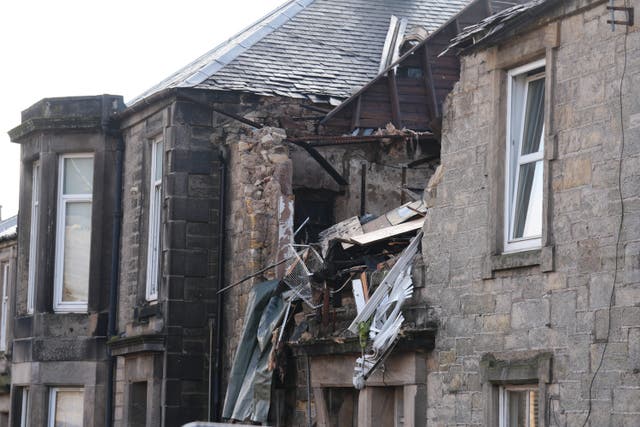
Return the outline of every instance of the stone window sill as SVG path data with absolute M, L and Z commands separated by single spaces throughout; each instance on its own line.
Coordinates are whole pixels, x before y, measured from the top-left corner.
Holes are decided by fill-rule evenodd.
M 490 279 L 495 277 L 495 272 L 519 268 L 531 267 L 536 266 L 540 266 L 541 272 L 552 272 L 554 268 L 553 264 L 554 246 L 550 245 L 539 249 L 517 252 L 505 253 L 494 255 L 489 255 L 485 263 L 483 271 L 483 279 Z

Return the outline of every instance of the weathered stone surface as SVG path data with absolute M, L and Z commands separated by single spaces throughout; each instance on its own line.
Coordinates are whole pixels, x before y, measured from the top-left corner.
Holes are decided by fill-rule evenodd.
M 639 259 L 640 223 L 638 219 L 638 162 L 640 158 L 640 139 L 632 140 L 634 115 L 640 112 L 638 97 L 623 95 L 623 124 L 626 128 L 622 170 L 619 166 L 621 132 L 618 93 L 622 71 L 623 33 L 610 33 L 604 8 L 589 6 L 554 23 L 560 31 L 560 37 L 535 35 L 536 30 L 504 39 L 500 46 L 478 50 L 462 57 L 461 79 L 447 100 L 444 113 L 441 156 L 444 172 L 424 227 L 423 256 L 427 272 L 425 285 L 441 324 L 436 345 L 429 367 L 427 422 L 436 425 L 491 425 L 484 410 L 492 383 L 463 387 L 460 378 L 478 372 L 477 363 L 485 353 L 494 353 L 499 360 L 511 361 L 537 350 L 551 353 L 553 372 L 547 389 L 557 418 L 550 417 L 550 425 L 582 425 L 586 417 L 591 378 L 600 363 L 605 341 L 608 347 L 593 387 L 591 425 L 633 425 L 632 419 L 637 416 L 640 363 Z M 547 123 L 545 174 L 548 180 L 543 247 L 533 260 L 524 253 L 502 255 L 502 241 L 504 185 L 505 71 L 546 55 L 547 60 L 548 98 L 552 113 Z M 469 419 L 466 401 L 459 399 L 461 409 L 442 397 L 452 391 L 456 397 L 467 391 L 481 395 L 477 418 Z M 621 209 L 617 174 L 621 173 L 625 217 L 617 253 L 616 244 Z M 632 91 L 640 72 L 627 70 L 622 92 Z M 463 214 L 472 210 L 485 212 L 487 216 Z M 526 59 L 522 55 L 537 50 L 538 54 Z M 475 236 L 465 239 L 464 246 L 458 243 L 462 236 Z M 573 8 L 578 2 L 567 2 L 567 7 Z

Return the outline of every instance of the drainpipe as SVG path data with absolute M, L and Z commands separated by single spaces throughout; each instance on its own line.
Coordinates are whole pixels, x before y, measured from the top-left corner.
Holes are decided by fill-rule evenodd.
M 111 245 L 111 261 L 110 278 L 109 301 L 108 322 L 107 341 L 117 335 L 116 320 L 117 314 L 119 262 L 119 246 L 121 231 L 122 209 L 122 186 L 124 142 L 123 136 L 119 132 L 116 136 L 117 140 L 115 172 L 116 176 L 115 189 L 115 196 L 113 214 L 113 229 Z M 113 405 L 114 377 L 116 358 L 112 356 L 109 346 L 107 346 L 108 365 L 107 384 L 106 402 L 105 427 L 111 427 L 113 424 Z
M 216 308 L 215 355 L 215 364 L 214 369 L 210 369 L 210 389 L 212 385 L 212 394 L 210 402 L 212 409 L 210 412 L 210 421 L 221 421 L 221 407 L 222 365 L 221 361 L 223 344 L 223 318 L 224 292 L 217 292 L 218 299 Z M 226 238 L 225 233 L 225 222 L 226 214 L 225 210 L 227 161 L 226 148 L 221 145 L 219 159 L 220 164 L 219 171 L 220 178 L 219 195 L 219 217 L 218 238 L 219 242 L 218 251 L 218 291 L 222 289 L 225 285 L 224 264 L 224 251 Z

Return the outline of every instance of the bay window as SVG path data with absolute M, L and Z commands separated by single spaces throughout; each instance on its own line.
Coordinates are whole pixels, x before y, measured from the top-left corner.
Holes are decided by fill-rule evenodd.
M 146 300 L 151 301 L 156 300 L 158 296 L 159 271 L 160 245 L 160 234 L 162 203 L 162 188 L 163 162 L 164 152 L 162 140 L 156 140 L 152 142 L 151 152 L 150 185 L 149 189 L 150 195 L 149 201 L 148 232 L 147 267 L 146 286 Z
M 539 248 L 542 240 L 544 147 L 544 138 L 545 62 L 542 60 L 511 70 L 508 74 L 507 103 L 507 134 L 505 194 L 504 249 L 507 252 Z
M 93 181 L 93 156 L 89 154 L 75 154 L 61 156 L 59 165 L 55 268 L 54 281 L 54 310 L 58 312 L 86 312 L 88 300 L 90 256 L 91 248 L 91 224 Z

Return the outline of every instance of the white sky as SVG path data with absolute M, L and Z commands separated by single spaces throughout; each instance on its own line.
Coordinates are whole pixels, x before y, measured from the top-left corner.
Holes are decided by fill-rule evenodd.
M 73 0 L 1 0 L 0 5 L 0 56 L 2 64 L 0 68 L 0 202 L 4 219 L 18 212 L 19 170 L 19 145 L 10 142 L 7 131 L 20 124 L 20 112 L 44 97 L 84 95 L 95 95 L 105 93 L 123 95 L 126 102 L 272 10 L 286 0 L 186 0 L 178 1 L 156 0 L 113 0 L 109 1 Z

